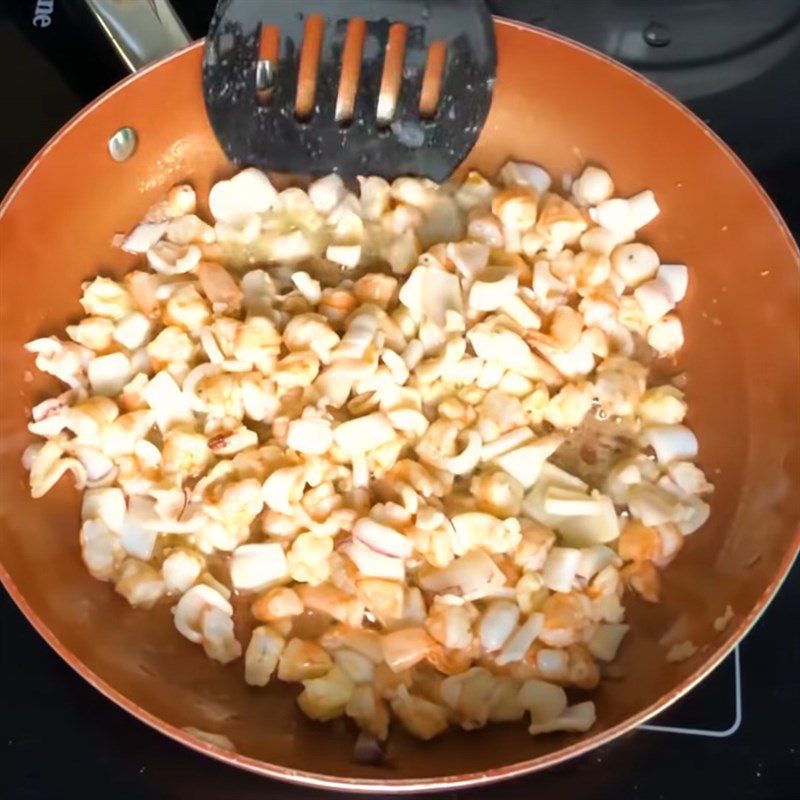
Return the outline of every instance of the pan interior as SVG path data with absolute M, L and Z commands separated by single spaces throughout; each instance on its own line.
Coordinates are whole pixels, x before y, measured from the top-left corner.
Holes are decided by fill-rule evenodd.
M 651 188 L 663 211 L 646 236 L 665 262 L 684 261 L 691 271 L 690 293 L 680 307 L 688 341 L 679 366 L 685 372 L 691 424 L 700 441 L 700 463 L 715 485 L 710 523 L 694 535 L 665 576 L 663 602 L 657 606 L 632 605 L 629 614 L 634 630 L 620 656 L 618 677 L 597 690 L 598 725 L 583 737 L 560 735 L 530 738 L 522 725 L 496 726 L 469 734 L 454 732 L 424 746 L 398 733 L 392 740 L 391 765 L 382 770 L 351 763 L 352 737 L 337 726 L 311 723 L 295 709 L 293 688 L 281 684 L 257 691 L 245 685 L 236 666 L 222 667 L 175 633 L 167 613 L 134 612 L 109 586 L 92 580 L 81 563 L 78 548 L 78 494 L 64 482 L 43 501 L 31 501 L 19 455 L 30 439 L 25 427 L 31 405 L 56 387 L 33 374 L 32 361 L 21 345 L 34 337 L 57 332 L 79 315 L 79 283 L 96 274 L 122 275 L 134 258 L 110 247 L 113 235 L 134 225 L 149 204 L 176 182 L 189 180 L 204 197 L 211 182 L 232 172 L 207 125 L 200 86 L 201 47 L 190 48 L 113 90 L 61 133 L 11 192 L 0 214 L 0 317 L 4 344 L 0 388 L 0 507 L 2 514 L 0 557 L 9 587 L 74 664 L 92 672 L 132 711 L 139 709 L 173 727 L 191 726 L 227 735 L 252 767 L 302 781 L 289 771 L 311 772 L 331 779 L 432 781 L 475 772 L 512 772 L 522 762 L 550 763 L 567 747 L 587 748 L 617 726 L 681 691 L 730 647 L 734 633 L 756 615 L 788 569 L 799 543 L 800 419 L 795 406 L 800 382 L 800 289 L 797 251 L 773 207 L 736 159 L 681 107 L 610 61 L 544 33 L 498 21 L 498 79 L 489 119 L 467 165 L 491 175 L 508 158 L 539 162 L 557 176 L 576 173 L 588 161 L 607 167 L 623 196 Z M 108 138 L 126 124 L 137 130 L 139 145 L 133 157 L 119 164 L 108 157 Z M 685 663 L 667 664 L 661 638 L 692 639 L 699 651 Z M 730 604 L 735 615 L 727 630 L 718 633 L 712 623 Z

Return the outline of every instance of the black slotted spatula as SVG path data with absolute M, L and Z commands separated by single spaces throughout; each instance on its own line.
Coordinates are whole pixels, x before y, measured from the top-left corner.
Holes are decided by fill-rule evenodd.
M 489 110 L 495 77 L 496 58 L 492 18 L 481 0 L 220 0 L 212 19 L 203 58 L 203 91 L 210 122 L 225 153 L 234 163 L 293 173 L 381 174 L 385 176 L 424 175 L 438 181 L 447 178 L 476 142 Z

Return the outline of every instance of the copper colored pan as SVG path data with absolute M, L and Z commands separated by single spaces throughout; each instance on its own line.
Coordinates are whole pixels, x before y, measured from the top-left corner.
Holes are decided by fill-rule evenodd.
M 59 331 L 79 313 L 79 283 L 99 271 L 119 276 L 132 266 L 134 258 L 110 247 L 113 233 L 131 227 L 150 204 L 177 181 L 191 181 L 203 196 L 211 182 L 230 172 L 206 120 L 200 85 L 201 44 L 196 44 L 128 79 L 97 100 L 54 137 L 21 176 L 0 207 L 2 364 L 0 387 L 0 496 L 2 503 L 1 574 L 8 591 L 41 634 L 70 665 L 120 706 L 182 743 L 249 770 L 293 782 L 351 790 L 382 788 L 409 791 L 477 784 L 543 768 L 603 744 L 663 709 L 712 670 L 758 618 L 786 575 L 800 547 L 800 416 L 797 401 L 800 384 L 800 256 L 780 217 L 750 174 L 723 144 L 682 106 L 636 75 L 600 55 L 542 31 L 497 20 L 498 81 L 490 116 L 468 164 L 490 174 L 509 157 L 538 161 L 557 175 L 576 172 L 589 159 L 608 168 L 624 196 L 646 187 L 654 189 L 663 212 L 646 234 L 664 259 L 685 261 L 694 277 L 682 309 L 687 341 L 682 365 L 687 374 L 691 425 L 701 440 L 701 464 L 716 485 L 710 523 L 692 537 L 666 574 L 663 603 L 630 609 L 634 631 L 621 652 L 622 679 L 605 682 L 596 694 L 599 723 L 586 735 L 529 738 L 523 725 L 495 726 L 471 734 L 454 732 L 426 745 L 395 734 L 391 768 L 362 767 L 351 762 L 352 736 L 336 726 L 309 722 L 295 709 L 292 689 L 282 684 L 255 691 L 244 684 L 236 666 L 224 668 L 176 634 L 166 615 L 132 610 L 109 586 L 92 580 L 78 557 L 78 494 L 64 482 L 44 500 L 31 501 L 19 455 L 29 439 L 25 426 L 31 404 L 47 390 L 21 346 L 29 339 Z M 108 155 L 108 138 L 125 124 L 136 129 L 140 147 L 128 161 L 116 163 Z M 668 631 L 699 646 L 697 654 L 681 664 L 667 664 L 659 639 Z M 205 744 L 181 731 L 185 725 L 225 734 L 238 746 L 236 755 Z M 716 631 L 712 622 L 730 605 L 735 615 L 723 632 Z

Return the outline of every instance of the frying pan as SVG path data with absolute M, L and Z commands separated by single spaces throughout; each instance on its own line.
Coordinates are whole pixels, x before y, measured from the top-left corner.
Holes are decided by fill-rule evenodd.
M 29 339 L 59 331 L 79 314 L 79 282 L 97 273 L 120 276 L 134 265 L 134 257 L 109 246 L 114 233 L 132 228 L 148 206 L 176 182 L 191 181 L 203 198 L 213 182 L 234 172 L 217 144 L 205 114 L 200 82 L 201 42 L 164 59 L 110 89 L 56 134 L 17 180 L 0 207 L 0 330 L 3 343 L 0 388 L 0 576 L 15 602 L 49 644 L 86 679 L 123 708 L 177 741 L 234 765 L 291 782 L 339 789 L 413 791 L 479 784 L 547 767 L 607 742 L 659 712 L 708 674 L 733 648 L 768 605 L 800 549 L 800 413 L 800 255 L 778 213 L 748 171 L 715 135 L 672 98 L 615 62 L 555 35 L 497 18 L 497 83 L 490 115 L 467 164 L 490 175 L 509 158 L 537 161 L 556 175 L 577 173 L 588 160 L 609 169 L 622 196 L 653 188 L 663 211 L 646 236 L 665 261 L 687 262 L 691 275 L 689 294 L 681 306 L 687 342 L 678 367 L 685 373 L 692 427 L 700 440 L 701 465 L 716 485 L 709 524 L 692 536 L 666 576 L 660 605 L 629 604 L 633 629 L 616 665 L 616 676 L 593 693 L 599 720 L 588 734 L 529 737 L 523 725 L 500 725 L 469 733 L 455 731 L 425 744 L 395 732 L 389 767 L 360 766 L 351 761 L 352 735 L 337 723 L 323 725 L 306 720 L 295 707 L 293 689 L 283 684 L 255 690 L 245 685 L 237 669 L 214 663 L 175 633 L 168 611 L 133 611 L 108 585 L 92 580 L 80 560 L 78 543 L 79 495 L 65 480 L 43 500 L 31 501 L 19 455 L 30 439 L 25 426 L 32 403 L 56 387 L 33 373 L 32 359 L 21 347 Z M 109 157 L 108 139 L 126 125 L 136 130 L 139 147 L 121 163 Z M 228 736 L 237 747 L 234 753 L 205 743 L 183 730 L 187 726 Z M 698 647 L 695 655 L 680 663 L 666 662 L 667 646 L 689 639 Z M 734 616 L 721 631 L 713 624 L 730 607 Z

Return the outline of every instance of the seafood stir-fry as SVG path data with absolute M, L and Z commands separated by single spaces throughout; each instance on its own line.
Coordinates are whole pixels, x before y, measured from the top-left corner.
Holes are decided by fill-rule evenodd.
M 559 193 L 544 168 L 509 161 L 494 184 L 474 171 L 459 185 L 440 186 L 426 179 L 361 177 L 354 192 L 336 174 L 279 192 L 262 172 L 249 168 L 213 186 L 208 199 L 211 217 L 202 219 L 192 186 L 176 186 L 115 244 L 132 255 L 133 267 L 120 281 L 100 276 L 82 285 L 84 317 L 57 335 L 28 343 L 37 367 L 64 382 L 65 391 L 34 406 L 29 430 L 40 439 L 23 454 L 34 498 L 42 497 L 69 471 L 83 494 L 80 545 L 86 568 L 140 610 L 169 603 L 178 633 L 258 688 L 276 680 L 303 684 L 297 703 L 315 721 L 349 716 L 369 741 L 386 740 L 393 719 L 418 738 L 431 739 L 453 725 L 468 729 L 527 717 L 530 733 L 589 730 L 596 718 L 592 701 L 570 699 L 572 689 L 593 690 L 628 633 L 623 602 L 627 592 L 658 603 L 662 571 L 709 516 L 710 484 L 696 463 L 698 440 L 687 426 L 685 394 L 652 366 L 672 357 L 683 345 L 683 325 L 674 310 L 688 289 L 687 266 L 666 263 L 636 236 L 660 212 L 652 191 L 617 198 L 609 173 L 590 165 Z

